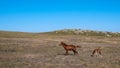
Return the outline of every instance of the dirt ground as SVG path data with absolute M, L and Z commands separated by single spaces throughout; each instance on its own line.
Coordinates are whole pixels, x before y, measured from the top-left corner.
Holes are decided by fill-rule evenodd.
M 46 35 L 41 35 L 41 36 L 34 38 L 0 38 L 0 68 L 120 68 L 120 38 L 113 38 L 101 37 L 89 36 L 91 37 L 76 35 L 68 35 L 62 36 Z M 77 46 L 81 46 L 83 48 L 77 48 L 77 50 L 79 53 L 78 55 L 74 55 L 72 51 L 69 52 L 69 55 L 64 55 L 65 53 L 65 51 L 63 47 L 61 46 L 59 46 L 59 44 L 62 40 L 63 41 L 67 44 L 73 44 Z M 93 49 L 97 48 L 100 47 L 101 47 L 102 53 L 102 57 L 91 57 L 91 56 Z

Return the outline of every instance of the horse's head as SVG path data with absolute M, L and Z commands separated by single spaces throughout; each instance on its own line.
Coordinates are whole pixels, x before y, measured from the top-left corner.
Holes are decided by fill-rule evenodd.
M 59 46 L 63 46 L 64 42 L 60 42 Z

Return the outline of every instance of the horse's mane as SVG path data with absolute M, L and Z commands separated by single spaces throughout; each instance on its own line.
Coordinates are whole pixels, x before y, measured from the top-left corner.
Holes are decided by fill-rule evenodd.
M 68 45 L 66 43 L 62 42 L 61 43 L 61 44 L 66 45 Z

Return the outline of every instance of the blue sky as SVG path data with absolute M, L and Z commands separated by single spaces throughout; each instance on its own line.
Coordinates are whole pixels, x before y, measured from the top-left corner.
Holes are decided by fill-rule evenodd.
M 57 30 L 62 29 L 69 29 L 76 28 L 92 30 L 105 31 L 116 32 L 120 32 L 120 0 L 0 0 L 0 30 L 14 31 L 31 32 L 44 32 Z

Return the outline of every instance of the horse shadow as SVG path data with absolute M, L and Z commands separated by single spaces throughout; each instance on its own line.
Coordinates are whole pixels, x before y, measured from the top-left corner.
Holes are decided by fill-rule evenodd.
M 59 53 L 56 55 L 60 55 L 69 56 L 74 56 L 74 54 L 67 54 L 63 53 Z

